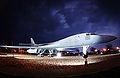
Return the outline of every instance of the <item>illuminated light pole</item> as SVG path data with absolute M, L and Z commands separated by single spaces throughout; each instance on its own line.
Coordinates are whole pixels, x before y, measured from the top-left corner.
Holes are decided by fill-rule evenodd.
M 106 52 L 108 50 L 105 48 L 103 48 L 103 51 Z
M 120 48 L 118 47 L 115 48 L 116 51 L 120 52 Z
M 120 49 L 117 51 L 120 52 Z
M 99 50 L 95 49 L 94 52 L 97 52 Z
M 119 50 L 120 48 L 118 47 L 116 47 L 116 50 Z
M 104 52 L 100 52 L 101 56 L 103 53 Z

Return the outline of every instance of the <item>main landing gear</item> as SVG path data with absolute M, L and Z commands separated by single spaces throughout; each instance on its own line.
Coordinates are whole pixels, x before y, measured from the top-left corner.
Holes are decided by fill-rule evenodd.
M 38 50 L 37 54 L 38 52 L 38 56 L 43 57 L 44 57 L 44 54 L 42 54 L 46 51 L 44 50 Z
M 38 50 L 37 52 L 39 57 L 44 57 L 44 52 L 47 50 L 45 49 L 43 50 Z M 53 54 L 53 50 L 49 50 L 49 54 L 48 57 L 53 57 L 54 55 Z
M 53 57 L 54 55 L 53 54 L 53 50 L 49 50 L 49 54 L 48 57 Z

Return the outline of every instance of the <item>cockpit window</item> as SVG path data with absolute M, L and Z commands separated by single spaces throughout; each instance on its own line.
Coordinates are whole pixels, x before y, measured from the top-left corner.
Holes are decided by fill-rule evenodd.
M 85 35 L 97 35 L 93 33 L 92 33 L 88 33 Z
M 91 35 L 96 35 L 98 34 L 91 33 Z

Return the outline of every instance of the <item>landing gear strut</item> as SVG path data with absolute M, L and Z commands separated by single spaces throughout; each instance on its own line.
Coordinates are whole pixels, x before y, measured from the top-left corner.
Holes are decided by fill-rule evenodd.
M 87 59 L 88 55 L 87 54 L 87 50 L 89 46 L 83 46 L 83 54 L 84 52 L 83 58 Z
M 48 57 L 53 57 L 53 50 L 49 50 L 49 54 Z
M 87 50 L 89 46 L 83 46 L 83 55 L 84 53 L 83 57 L 85 60 L 85 66 L 87 66 L 88 68 L 87 57 L 88 59 Z
M 44 57 L 43 52 L 44 54 L 45 50 L 42 50 L 41 53 L 39 49 L 38 51 L 39 55 L 37 56 Z

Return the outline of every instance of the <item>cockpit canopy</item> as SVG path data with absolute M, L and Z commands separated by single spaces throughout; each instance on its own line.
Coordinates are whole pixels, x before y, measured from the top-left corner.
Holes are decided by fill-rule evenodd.
M 98 34 L 90 33 L 86 33 L 86 35 L 96 35 Z

